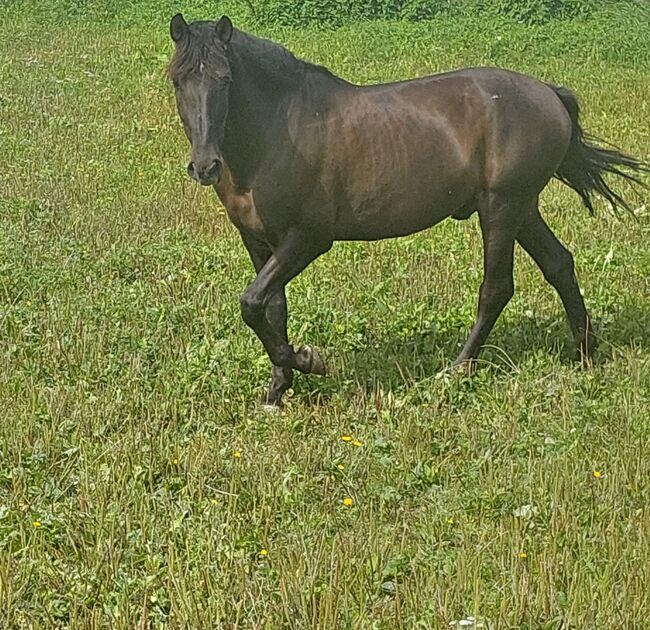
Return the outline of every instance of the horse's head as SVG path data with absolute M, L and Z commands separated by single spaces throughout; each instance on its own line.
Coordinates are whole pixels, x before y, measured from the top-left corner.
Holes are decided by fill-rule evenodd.
M 224 16 L 217 22 L 196 22 L 188 25 L 181 14 L 177 14 L 170 21 L 170 34 L 177 47 L 169 68 L 169 76 L 174 86 L 178 111 L 186 134 L 191 145 L 191 158 L 187 168 L 189 175 L 203 185 L 217 184 L 223 172 L 223 158 L 220 148 L 223 142 L 228 109 L 231 74 L 227 51 L 234 28 L 229 18 Z

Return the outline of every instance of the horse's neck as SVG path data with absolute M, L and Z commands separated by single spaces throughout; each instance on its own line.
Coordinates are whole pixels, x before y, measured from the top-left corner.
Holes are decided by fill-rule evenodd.
M 265 155 L 270 138 L 282 135 L 282 127 L 286 122 L 286 116 L 282 116 L 282 105 L 299 87 L 300 73 L 295 73 L 293 77 L 283 65 L 275 63 L 259 48 L 259 44 L 246 35 L 239 33 L 237 39 L 233 38 L 231 63 L 232 81 L 230 88 L 230 101 L 224 148 L 224 156 L 238 185 L 248 187 Z
M 243 187 L 247 187 L 265 156 L 270 144 L 289 136 L 287 108 L 293 97 L 297 95 L 303 105 L 307 105 L 304 95 L 312 91 L 302 89 L 307 81 L 313 81 L 313 76 L 302 62 L 294 59 L 289 55 L 275 59 L 266 57 L 257 50 L 248 50 L 243 42 L 239 42 L 239 47 L 233 50 L 231 66 L 233 80 L 231 84 L 229 111 L 224 148 L 224 156 L 238 184 Z M 322 81 L 327 82 L 328 77 L 323 74 Z M 314 98 L 319 99 L 318 94 L 311 94 Z

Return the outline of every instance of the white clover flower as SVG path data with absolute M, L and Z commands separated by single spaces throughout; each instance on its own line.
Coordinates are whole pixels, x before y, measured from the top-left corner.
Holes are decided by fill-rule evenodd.
M 482 619 L 478 619 L 473 616 L 468 616 L 465 618 L 460 620 L 456 620 L 449 622 L 449 626 L 453 627 L 476 628 L 485 628 L 486 630 L 490 630 L 491 627 L 488 621 Z

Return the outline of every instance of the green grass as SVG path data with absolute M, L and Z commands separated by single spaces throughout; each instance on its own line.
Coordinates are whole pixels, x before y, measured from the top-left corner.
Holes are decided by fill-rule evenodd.
M 614 219 L 604 208 L 591 220 L 572 191 L 553 183 L 542 199 L 544 215 L 575 254 L 580 281 L 602 336 L 600 359 L 593 371 L 583 373 L 569 359 L 569 335 L 559 300 L 530 261 L 518 251 L 515 297 L 498 322 L 484 356 L 487 365 L 471 380 L 442 374 L 472 324 L 481 272 L 480 234 L 476 221 L 444 223 L 430 231 L 392 242 L 339 244 L 290 285 L 291 340 L 317 344 L 329 363 L 328 378 L 298 377 L 283 414 L 265 415 L 255 404 L 270 371 L 260 344 L 240 320 L 238 296 L 253 275 L 245 251 L 214 196 L 183 175 L 188 152 L 163 74 L 170 52 L 166 21 L 47 19 L 42 4 L 21 12 L 1 9 L 0 86 L 0 628 L 442 628 L 469 615 L 488 620 L 493 628 L 642 628 L 650 622 L 650 539 L 650 218 L 648 193 L 633 197 L 638 218 Z M 645 159 L 650 158 L 650 53 L 639 14 L 608 12 L 588 22 L 557 23 L 545 28 L 454 19 L 414 25 L 375 23 L 330 31 L 276 31 L 272 34 L 293 50 L 359 83 L 410 77 L 464 65 L 500 64 L 568 85 L 581 95 L 587 128 Z

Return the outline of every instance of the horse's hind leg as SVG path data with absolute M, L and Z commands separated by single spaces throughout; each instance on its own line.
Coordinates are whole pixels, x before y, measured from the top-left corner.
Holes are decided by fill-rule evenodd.
M 513 272 L 513 263 L 514 243 L 523 217 L 521 208 L 530 206 L 530 201 L 519 203 L 494 193 L 487 193 L 479 205 L 479 215 L 484 247 L 484 278 L 480 289 L 478 311 L 476 322 L 461 352 L 455 361 L 454 366 L 473 361 L 478 355 L 500 313 L 512 297 L 514 291 Z
M 556 289 L 563 303 L 572 332 L 579 349 L 580 357 L 584 366 L 589 365 L 596 346 L 596 341 L 591 321 L 585 306 L 574 271 L 574 264 L 572 255 L 558 240 L 540 215 L 536 205 L 534 211 L 527 216 L 516 239 L 535 261 L 542 271 L 546 280 Z

